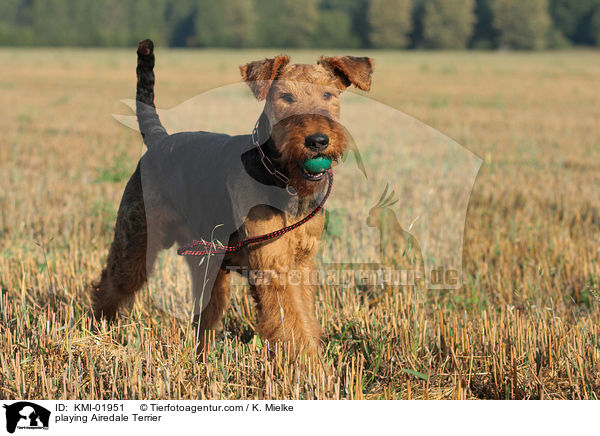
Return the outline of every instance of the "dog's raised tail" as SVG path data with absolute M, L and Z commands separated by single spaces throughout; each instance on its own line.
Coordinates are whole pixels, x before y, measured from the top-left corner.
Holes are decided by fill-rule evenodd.
M 151 39 L 145 39 L 139 43 L 137 51 L 138 59 L 136 71 L 137 77 L 136 110 L 139 127 L 145 144 L 149 148 L 160 139 L 168 135 L 159 118 L 154 103 L 154 88 L 155 78 L 153 69 L 155 63 L 154 50 L 154 45 Z

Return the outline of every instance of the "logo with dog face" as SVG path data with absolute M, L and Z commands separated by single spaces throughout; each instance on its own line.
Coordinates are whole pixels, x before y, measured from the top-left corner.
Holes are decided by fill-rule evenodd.
M 16 429 L 48 429 L 51 412 L 43 407 L 31 402 L 22 401 L 8 405 L 4 405 L 6 418 L 6 429 L 8 433 L 14 433 Z

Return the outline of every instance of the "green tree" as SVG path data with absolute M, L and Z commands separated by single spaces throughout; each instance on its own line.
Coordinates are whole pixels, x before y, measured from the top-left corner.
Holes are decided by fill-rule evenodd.
M 263 0 L 257 3 L 259 20 L 257 28 L 259 45 L 266 47 L 311 47 L 316 37 L 316 32 L 321 31 L 318 27 L 319 19 L 318 0 L 309 0 L 301 2 L 296 0 Z
M 493 13 L 491 7 L 491 3 L 495 0 L 476 0 L 475 11 L 476 21 L 470 45 L 475 48 L 491 48 L 497 46 L 497 32 L 493 25 Z
M 31 8 L 32 18 L 32 24 L 35 36 L 35 43 L 42 45 L 66 45 L 68 42 L 68 34 L 70 30 L 70 19 L 68 5 L 65 1 L 59 0 L 49 0 L 45 1 L 34 1 Z
M 594 32 L 598 30 L 598 24 L 594 22 L 593 16 L 600 7 L 600 0 L 550 0 L 549 9 L 555 28 L 559 31 L 574 44 L 595 44 Z
M 410 42 L 409 35 L 412 30 L 412 0 L 371 0 L 368 13 L 370 28 L 370 42 L 373 47 L 382 48 L 403 48 L 408 46 Z
M 246 47 L 255 45 L 255 27 L 257 16 L 253 0 L 223 0 L 219 2 L 208 0 L 199 1 L 196 12 L 195 31 L 196 41 L 199 46 L 237 47 Z
M 352 33 L 352 21 L 350 16 L 342 10 L 321 10 L 319 16 L 313 40 L 313 46 L 325 48 L 354 48 L 360 46 L 360 41 L 358 37 Z
M 167 31 L 166 37 L 169 45 L 178 47 L 183 46 L 187 46 L 196 44 L 195 36 L 196 2 L 193 0 L 180 0 L 175 2 L 170 0 L 166 2 L 165 11 L 165 24 Z
M 252 46 L 255 44 L 255 28 L 257 20 L 257 16 L 253 0 L 228 0 L 224 2 L 225 7 L 224 16 L 224 22 L 226 27 L 229 31 L 226 36 L 226 40 L 224 41 L 224 45 L 238 48 Z
M 317 24 L 319 16 L 318 7 L 317 7 L 319 0 L 307 0 L 303 1 L 293 0 L 280 0 L 283 7 L 283 18 L 281 23 L 285 36 L 284 40 L 286 45 L 292 47 L 308 47 L 311 45 L 315 32 L 318 31 Z
M 369 34 L 368 11 L 370 0 L 322 0 L 319 5 L 321 12 L 328 11 L 336 12 L 336 15 L 331 15 L 332 25 L 340 24 L 345 27 L 345 22 L 349 19 L 349 23 L 348 35 L 344 37 L 343 43 L 334 45 L 337 47 L 353 47 L 358 46 L 367 47 L 369 44 Z M 343 27 L 336 29 L 327 29 L 328 31 L 337 33 L 341 39 Z M 323 17 L 325 22 L 330 22 L 328 17 Z M 346 18 L 341 18 L 343 13 Z M 319 27 L 319 32 L 324 28 Z
M 226 37 L 226 31 L 224 23 L 224 15 L 225 7 L 223 2 L 207 0 L 196 1 L 194 36 L 196 45 L 203 47 L 219 46 Z
M 106 0 L 101 3 L 91 0 L 85 0 L 79 1 L 75 0 L 72 5 L 69 5 L 70 17 L 70 26 L 73 31 L 69 38 L 68 45 L 91 46 L 120 46 L 128 44 L 131 30 L 127 20 L 126 2 L 114 0 Z
M 551 22 L 548 10 L 548 0 L 494 0 L 492 7 L 494 15 L 494 26 L 497 30 L 499 34 L 499 42 L 501 46 L 517 49 L 541 49 L 546 47 L 547 45 Z
M 431 48 L 461 49 L 466 47 L 472 34 L 475 19 L 474 14 L 474 0 L 427 0 L 424 5 L 423 26 L 423 31 L 424 43 Z
M 20 42 L 20 38 L 15 33 L 18 27 L 17 24 L 18 18 L 17 18 L 20 5 L 20 0 L 4 0 L 0 2 L 0 44 L 17 44 Z
M 166 39 L 167 31 L 165 27 L 165 14 L 166 0 L 148 0 L 142 1 L 128 0 L 124 2 L 127 6 L 127 15 L 128 19 L 127 23 L 129 30 L 128 45 L 136 45 L 141 39 L 152 38 L 157 45 L 164 45 Z
M 424 47 L 424 41 L 423 20 L 425 13 L 425 4 L 427 0 L 414 0 L 412 12 L 412 31 L 409 36 L 411 41 L 411 47 L 415 48 L 419 48 Z
M 116 46 L 120 46 L 127 45 L 130 40 L 131 30 L 129 27 L 127 18 L 128 14 L 129 1 L 109 0 L 103 4 L 96 20 L 98 31 L 98 38 L 102 41 L 101 45 Z
M 590 27 L 591 31 L 590 32 L 591 38 L 595 45 L 600 46 L 600 5 L 597 5 L 591 17 L 590 22 Z

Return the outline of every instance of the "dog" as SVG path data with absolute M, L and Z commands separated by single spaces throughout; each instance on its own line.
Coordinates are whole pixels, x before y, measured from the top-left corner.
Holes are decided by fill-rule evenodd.
M 91 291 L 95 317 L 113 319 L 122 305 L 133 297 L 147 280 L 159 251 L 194 240 L 218 240 L 232 246 L 248 237 L 267 234 L 294 223 L 314 210 L 327 189 L 328 181 L 325 171 L 308 171 L 303 163 L 315 158 L 338 160 L 349 146 L 347 132 L 338 122 L 340 110 L 339 94 L 351 85 L 365 91 L 370 90 L 373 65 L 372 58 L 347 56 L 321 57 L 315 65 L 292 64 L 286 54 L 240 66 L 241 75 L 258 101 L 266 101 L 252 135 L 232 136 L 208 132 L 189 132 L 169 135 L 161 124 L 154 105 L 154 46 L 151 40 L 143 40 L 138 47 L 136 111 L 141 134 L 148 149 L 127 184 L 120 205 L 106 265 Z M 269 280 L 251 281 L 249 287 L 258 311 L 257 332 L 270 343 L 285 342 L 296 356 L 301 353 L 310 358 L 317 356 L 321 348 L 321 328 L 315 314 L 314 302 L 316 286 L 308 280 L 289 280 L 291 270 L 305 279 L 315 269 L 314 258 L 324 226 L 324 214 L 322 210 L 302 226 L 271 240 L 249 245 L 236 252 L 217 254 L 209 259 L 210 266 L 188 256 L 200 336 L 217 326 L 229 302 L 229 274 L 238 267 L 273 273 Z

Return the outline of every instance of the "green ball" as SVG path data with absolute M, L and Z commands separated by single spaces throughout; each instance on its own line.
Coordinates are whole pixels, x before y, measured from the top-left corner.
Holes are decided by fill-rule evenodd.
M 323 156 L 319 156 L 319 157 L 312 159 L 305 160 L 303 163 L 303 169 L 312 174 L 317 174 L 321 173 L 330 168 L 332 160 L 330 157 Z

